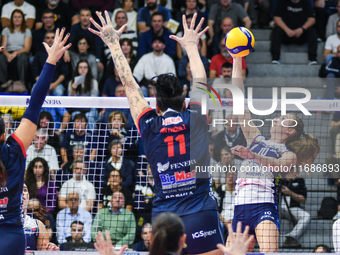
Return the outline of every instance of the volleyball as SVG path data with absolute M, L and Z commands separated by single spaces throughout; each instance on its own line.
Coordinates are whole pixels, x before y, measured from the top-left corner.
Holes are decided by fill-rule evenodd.
M 244 27 L 235 27 L 226 34 L 225 39 L 225 45 L 228 52 L 234 56 L 239 57 L 244 57 L 248 55 L 253 49 L 255 45 L 255 39 L 251 31 Z

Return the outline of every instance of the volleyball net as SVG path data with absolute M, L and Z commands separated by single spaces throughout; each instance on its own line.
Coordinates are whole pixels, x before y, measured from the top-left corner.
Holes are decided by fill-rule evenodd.
M 38 157 L 45 159 L 49 168 L 48 180 L 43 180 L 44 187 L 27 184 L 32 198 L 28 206 L 28 215 L 40 219 L 51 231 L 51 241 L 61 244 L 77 238 L 85 240 L 85 244 L 75 248 L 66 244 L 67 249 L 93 250 L 94 236 L 98 230 L 110 229 L 112 240 L 118 244 L 129 244 L 131 249 L 137 242 L 142 247 L 150 230 L 147 224 L 151 222 L 152 203 L 154 198 L 153 179 L 138 131 L 132 121 L 127 98 L 81 97 L 47 97 L 43 106 L 39 125 L 42 132 L 37 132 L 34 141 L 28 151 L 26 181 L 30 170 L 32 178 L 39 162 Z M 280 192 L 277 198 L 280 209 L 280 224 L 279 247 L 282 252 L 310 252 L 320 243 L 333 249 L 332 232 L 333 219 L 337 218 L 337 202 L 340 155 L 340 130 L 337 126 L 340 104 L 337 100 L 310 100 L 303 104 L 312 115 L 306 115 L 297 107 L 287 104 L 287 112 L 295 112 L 303 121 L 305 126 L 304 131 L 317 138 L 320 146 L 320 152 L 313 163 L 298 170 L 299 178 L 303 178 L 303 184 L 285 183 L 280 185 L 280 191 L 286 184 L 291 191 L 300 184 L 303 190 L 295 190 L 297 194 L 302 194 L 305 198 L 305 203 L 300 202 L 299 210 L 291 202 L 291 197 Z M 235 167 L 238 174 L 242 161 L 239 157 L 234 157 L 232 162 L 228 161 L 228 150 L 238 138 L 239 130 L 231 134 L 226 132 L 230 126 L 235 100 L 221 97 L 221 105 L 217 106 L 212 98 L 208 99 L 209 109 L 206 115 L 210 118 L 209 131 L 209 150 L 212 157 L 211 166 L 215 169 L 225 169 Z M 5 120 L 8 136 L 18 127 L 20 120 L 29 101 L 29 96 L 1 96 L 1 113 Z M 232 171 L 217 171 L 212 174 L 214 182 L 214 193 L 217 199 L 221 215 L 227 224 L 232 218 L 234 209 L 232 198 L 226 191 L 218 194 L 227 185 L 230 178 L 234 181 L 235 175 L 228 176 Z M 251 114 L 252 120 L 263 136 L 269 138 L 273 120 L 281 116 L 280 99 L 274 112 L 266 115 Z M 253 108 L 266 110 L 272 107 L 273 99 L 253 99 Z M 301 245 L 284 245 L 289 235 Z M 151 107 L 155 109 L 155 98 L 146 98 Z M 115 208 L 126 208 L 112 212 L 112 202 Z M 258 194 L 249 192 L 250 199 Z M 321 206 L 329 207 L 328 214 Z M 82 208 L 81 213 L 73 208 L 77 207 Z M 164 165 L 158 167 L 166 169 Z M 26 226 L 26 230 L 32 226 Z

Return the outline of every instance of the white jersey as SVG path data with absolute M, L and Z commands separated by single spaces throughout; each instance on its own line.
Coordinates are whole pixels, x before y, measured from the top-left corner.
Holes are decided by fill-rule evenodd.
M 260 164 L 251 159 L 247 159 L 242 162 L 236 183 L 235 194 L 235 205 L 253 204 L 262 203 L 270 203 L 277 204 L 277 189 L 275 183 L 275 179 L 273 174 L 267 167 Z M 274 158 L 280 158 L 284 153 L 289 151 L 284 144 L 276 143 L 266 139 L 264 136 L 260 135 L 255 138 L 250 146 L 250 150 L 256 154 Z M 290 169 L 290 166 L 284 170 Z M 275 170 L 280 170 L 280 168 L 276 168 Z

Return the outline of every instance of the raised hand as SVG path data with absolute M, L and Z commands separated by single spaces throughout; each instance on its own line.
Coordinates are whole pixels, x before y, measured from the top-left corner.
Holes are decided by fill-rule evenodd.
M 224 245 L 220 244 L 216 245 L 224 254 L 235 255 L 246 255 L 247 249 L 249 245 L 253 240 L 254 236 L 253 235 L 249 237 L 248 236 L 249 226 L 246 226 L 246 227 L 243 233 L 243 235 L 241 231 L 242 225 L 242 223 L 238 221 L 236 235 L 233 231 L 231 224 L 228 224 L 228 229 L 230 241 L 230 243 L 229 247 L 225 247 Z
M 231 147 L 231 152 L 235 155 L 239 156 L 244 159 L 253 159 L 255 155 L 253 154 L 255 153 L 251 152 L 249 147 L 246 147 L 238 145 L 236 146 L 232 148 Z
M 113 246 L 111 241 L 110 234 L 108 230 L 107 229 L 105 233 L 106 235 L 106 241 L 101 231 L 98 232 L 98 235 L 96 235 L 96 243 L 93 244 L 100 255 L 122 255 L 127 247 L 125 244 L 118 252 L 113 250 Z
M 196 29 L 194 29 L 197 13 L 195 13 L 191 21 L 191 23 L 190 28 L 188 28 L 185 15 L 182 16 L 182 20 L 184 31 L 183 37 L 181 38 L 174 35 L 170 35 L 170 38 L 178 42 L 179 43 L 186 49 L 193 46 L 194 45 L 198 46 L 197 45 L 201 37 L 209 28 L 208 26 L 201 31 L 201 27 L 204 21 L 204 18 L 201 19 Z
M 55 36 L 55 38 L 52 46 L 50 48 L 47 43 L 43 42 L 43 44 L 48 54 L 47 62 L 55 65 L 58 60 L 62 57 L 66 50 L 70 48 L 71 47 L 71 43 L 65 46 L 66 43 L 70 35 L 71 34 L 67 34 L 64 38 L 65 27 L 64 29 L 59 30 L 59 27 L 56 31 Z
M 112 25 L 109 15 L 107 11 L 104 11 L 106 20 L 103 17 L 99 12 L 96 12 L 96 13 L 100 20 L 102 24 L 102 26 L 101 26 L 91 18 L 90 19 L 91 23 L 99 30 L 97 31 L 89 27 L 89 31 L 95 34 L 100 37 L 103 41 L 104 43 L 108 45 L 108 47 L 116 45 L 119 45 L 119 40 L 121 35 L 127 26 L 127 24 L 123 25 L 119 30 L 115 30 Z

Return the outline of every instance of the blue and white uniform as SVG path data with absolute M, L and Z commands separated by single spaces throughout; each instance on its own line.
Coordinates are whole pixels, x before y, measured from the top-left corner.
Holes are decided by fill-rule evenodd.
M 250 225 L 250 233 L 253 234 L 257 225 L 264 220 L 269 220 L 274 222 L 280 230 L 277 205 L 278 199 L 278 186 L 277 186 L 279 179 L 277 179 L 271 171 L 255 161 L 251 159 L 247 159 L 242 162 L 236 183 L 235 192 L 235 212 L 233 222 L 233 227 L 235 231 L 238 220 L 241 221 L 243 229 L 246 225 Z M 256 154 L 274 158 L 281 158 L 283 154 L 289 151 L 285 145 L 268 140 L 264 136 L 260 135 L 255 137 L 250 147 L 251 151 Z
M 0 251 L 4 254 L 15 254 L 12 249 L 18 250 L 26 248 L 23 227 L 23 198 L 22 193 L 23 189 L 25 168 L 26 154 L 22 142 L 13 133 L 4 144 L 0 144 L 0 155 L 8 174 L 7 182 L 7 186 L 0 189 Z
M 39 234 L 39 226 L 37 220 L 33 218 L 28 215 L 25 216 L 24 225 L 24 229 L 26 240 L 26 250 L 38 250 L 37 247 L 37 242 Z
M 217 205 L 212 192 L 211 184 L 211 180 L 209 172 L 196 171 L 196 166 L 209 166 L 210 162 L 210 155 L 208 149 L 208 128 L 206 116 L 201 114 L 201 106 L 193 102 L 186 111 L 179 112 L 169 109 L 162 116 L 158 116 L 155 111 L 150 108 L 141 113 L 137 121 L 137 126 L 143 142 L 145 152 L 153 174 L 155 186 L 154 185 L 155 198 L 153 204 L 153 217 L 162 212 L 173 212 L 178 214 L 182 218 L 186 228 L 187 240 L 186 242 L 188 246 L 185 251 L 192 254 L 201 253 L 216 249 L 217 242 L 223 243 L 223 237 L 220 230 Z M 209 217 L 209 221 L 205 220 Z

